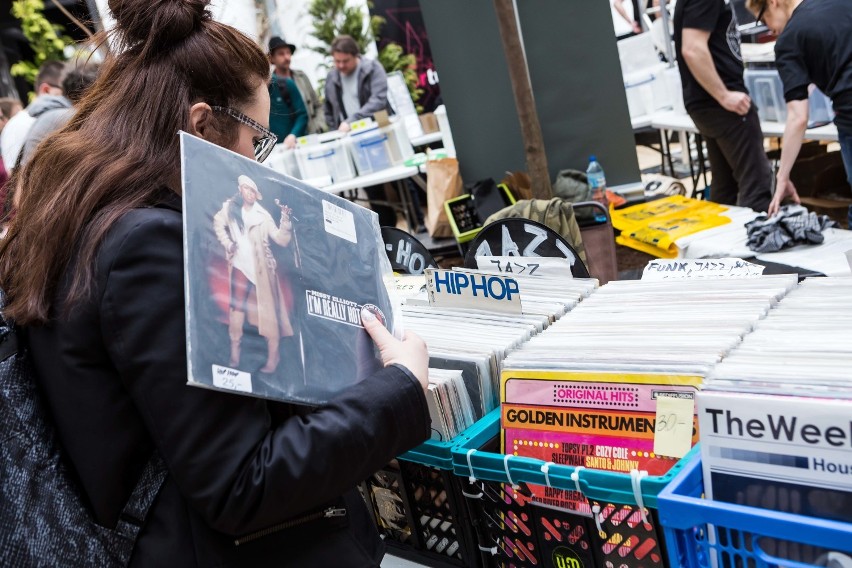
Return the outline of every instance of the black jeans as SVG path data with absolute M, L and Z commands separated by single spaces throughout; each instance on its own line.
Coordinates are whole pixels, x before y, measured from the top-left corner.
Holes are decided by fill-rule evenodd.
M 759 212 L 766 211 L 771 200 L 772 170 L 763 145 L 763 137 L 756 108 L 753 104 L 746 116 L 739 116 L 720 107 L 690 111 L 689 114 L 699 131 L 706 141 L 712 176 L 710 200 L 722 204 L 749 207 Z

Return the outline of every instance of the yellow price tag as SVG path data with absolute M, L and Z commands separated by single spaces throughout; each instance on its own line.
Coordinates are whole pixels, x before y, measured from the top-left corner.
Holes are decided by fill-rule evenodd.
M 357 131 L 365 128 L 369 125 L 369 121 L 365 119 L 360 120 L 352 122 L 350 126 L 351 131 Z
M 661 394 L 657 394 L 657 401 L 654 440 L 654 453 L 660 455 L 680 458 L 687 454 L 691 448 L 693 433 L 694 402 L 693 398 L 682 398 Z

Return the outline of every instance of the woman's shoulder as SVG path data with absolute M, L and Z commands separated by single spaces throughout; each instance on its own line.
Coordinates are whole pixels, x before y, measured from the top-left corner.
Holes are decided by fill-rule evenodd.
M 108 261 L 119 255 L 132 256 L 155 249 L 176 249 L 182 251 L 183 224 L 179 198 L 175 202 L 160 203 L 154 206 L 135 208 L 128 211 L 119 218 L 105 236 L 101 249 L 100 258 Z
M 131 209 L 118 220 L 110 232 L 107 238 L 118 239 L 124 239 L 130 234 L 136 232 L 156 232 L 162 229 L 182 229 L 182 216 L 181 211 L 161 206 L 155 206 Z

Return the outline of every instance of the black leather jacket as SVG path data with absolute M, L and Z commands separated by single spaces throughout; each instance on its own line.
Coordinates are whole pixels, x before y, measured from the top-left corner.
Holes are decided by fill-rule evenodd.
M 98 522 L 112 527 L 155 446 L 164 457 L 169 473 L 142 532 L 133 556 L 132 566 L 378 566 L 384 551 L 361 498 L 351 488 L 396 456 L 429 437 L 429 415 L 422 389 L 407 370 L 392 365 L 344 392 L 330 404 L 300 415 L 292 406 L 186 386 L 182 223 L 179 198 L 174 196 L 163 206 L 130 211 L 112 228 L 100 249 L 95 288 L 90 298 L 73 309 L 69 318 L 56 317 L 51 324 L 24 330 L 35 362 L 37 378 L 57 425 L 59 436 Z M 61 312 L 64 283 L 59 288 L 56 314 Z

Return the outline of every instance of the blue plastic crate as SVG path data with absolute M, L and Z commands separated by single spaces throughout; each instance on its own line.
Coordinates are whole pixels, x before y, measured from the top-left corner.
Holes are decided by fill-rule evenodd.
M 434 467 L 449 471 L 453 470 L 453 449 L 460 444 L 468 444 L 473 439 L 479 439 L 480 432 L 495 420 L 499 425 L 500 413 L 499 409 L 495 409 L 454 438 L 448 441 L 441 441 L 429 440 L 398 457 L 400 459 Z
M 658 497 L 659 519 L 664 528 L 666 545 L 671 566 L 690 568 L 723 568 L 732 567 L 755 568 L 834 566 L 840 567 L 852 564 L 852 524 L 702 499 L 704 490 L 700 455 L 695 455 Z M 820 548 L 838 552 L 832 557 L 826 556 Z M 802 561 L 805 556 L 812 556 L 814 561 Z
M 499 409 L 490 413 L 472 427 L 464 432 L 465 439 L 459 438 L 452 450 L 452 466 L 455 474 L 461 477 L 469 477 L 472 471 L 474 477 L 482 480 L 504 482 L 524 482 L 539 485 L 548 485 L 542 467 L 545 462 L 537 459 L 512 456 L 506 461 L 506 455 L 478 450 L 500 433 L 500 414 Z M 628 474 L 589 469 L 583 469 L 576 474 L 582 491 L 587 498 L 602 502 L 626 504 L 638 504 L 634 494 L 632 477 Z M 697 445 L 685 457 L 678 461 L 666 475 L 641 478 L 640 488 L 644 506 L 652 508 L 657 508 L 657 496 L 663 489 L 681 470 L 693 455 L 698 453 Z M 579 468 L 565 465 L 551 465 L 548 470 L 550 486 L 561 489 L 576 490 L 576 484 L 571 475 Z M 470 449 L 476 451 L 469 454 Z

